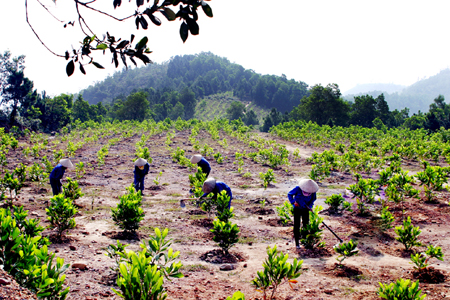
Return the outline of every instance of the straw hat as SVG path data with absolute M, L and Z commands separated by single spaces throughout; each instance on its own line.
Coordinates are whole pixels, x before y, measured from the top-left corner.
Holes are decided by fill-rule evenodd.
M 64 167 L 69 168 L 73 168 L 73 165 L 71 161 L 69 160 L 71 159 L 62 159 L 59 161 L 59 165 L 60 164 Z
M 316 193 L 319 189 L 319 187 L 317 183 L 311 179 L 301 179 L 299 182 L 298 186 L 300 187 L 302 191 L 309 193 Z
M 199 162 L 200 162 L 201 158 L 202 160 L 202 155 L 198 154 L 197 154 L 193 156 L 192 155 L 190 162 L 191 160 L 191 163 L 195 164 Z
M 208 193 L 208 194 L 212 192 L 215 187 L 216 184 L 216 180 L 213 178 L 207 178 L 203 184 L 202 189 L 204 193 Z
M 144 166 L 148 163 L 147 162 L 146 160 L 142 158 L 138 158 L 135 162 L 135 166 L 139 167 Z

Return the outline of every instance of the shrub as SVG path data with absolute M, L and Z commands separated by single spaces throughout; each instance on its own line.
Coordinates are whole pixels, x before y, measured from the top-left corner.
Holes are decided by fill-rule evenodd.
M 315 247 L 322 247 L 326 244 L 323 242 L 321 242 L 322 238 L 322 233 L 323 229 L 318 228 L 323 221 L 323 218 L 319 217 L 318 213 L 323 209 L 320 205 L 314 207 L 313 210 L 309 212 L 310 217 L 310 221 L 308 225 L 302 226 L 300 230 L 301 236 L 305 236 L 305 238 L 301 238 L 300 242 L 307 248 L 311 249 Z
M 292 220 L 293 212 L 293 206 L 289 201 L 285 201 L 283 204 L 277 207 L 276 206 L 277 213 L 280 218 L 281 222 L 285 225 Z
M 259 175 L 263 182 L 264 189 L 266 189 L 270 183 L 271 185 L 272 181 L 274 183 L 276 183 L 275 176 L 272 169 L 268 169 L 266 173 L 264 173 L 260 172 Z
M 201 171 L 203 170 L 199 167 L 197 167 L 197 172 L 194 174 L 189 174 L 189 176 L 190 186 L 193 192 L 195 197 L 197 198 L 203 195 L 202 187 L 204 182 L 206 179 L 206 174 Z M 198 205 L 198 202 L 194 204 Z
M 245 300 L 245 296 L 242 292 L 238 291 L 236 291 L 233 295 L 232 297 L 227 297 L 226 300 Z
M 392 225 L 395 220 L 395 218 L 389 210 L 389 206 L 383 206 L 380 215 L 381 218 L 380 227 L 382 230 L 386 230 L 392 228 Z
M 381 298 L 389 300 L 400 300 L 398 299 L 407 300 L 421 300 L 425 298 L 426 294 L 422 295 L 421 296 L 422 292 L 419 288 L 419 281 L 412 282 L 408 279 L 404 280 L 405 279 L 399 279 L 394 283 L 386 284 L 379 283 L 380 286 L 377 293 Z
M 350 202 L 346 201 L 342 195 L 340 194 L 334 194 L 332 195 L 326 199 L 325 203 L 329 205 L 329 209 L 330 213 L 340 213 L 345 210 L 350 211 L 352 211 L 351 207 L 352 205 Z
M 63 194 L 58 194 L 51 198 L 49 207 L 46 208 L 47 218 L 49 220 L 51 228 L 57 228 L 58 239 L 61 239 L 62 235 L 64 231 L 75 227 L 76 223 L 74 217 L 77 212 L 77 210 L 70 199 L 65 198 Z
M 333 247 L 334 251 L 339 254 L 338 258 L 335 258 L 339 261 L 339 265 L 343 266 L 342 265 L 342 262 L 347 258 L 358 254 L 359 250 L 357 250 L 357 248 L 358 242 L 353 242 L 353 240 L 351 239 L 346 243 L 341 243 Z
M 445 189 L 444 185 L 447 181 L 448 175 L 444 168 L 437 166 L 431 166 L 427 165 L 425 170 L 416 174 L 416 178 L 421 182 L 420 185 L 424 187 L 424 191 L 428 202 L 432 202 L 434 197 L 434 193 L 432 192 L 439 191 Z
M 411 262 L 415 264 L 414 268 L 420 271 L 424 270 L 429 266 L 428 262 L 431 258 L 435 258 L 439 260 L 443 261 L 444 253 L 443 255 L 442 248 L 440 247 L 434 247 L 433 245 L 429 245 L 426 251 L 421 253 L 411 254 Z
M 223 252 L 227 255 L 229 254 L 229 250 L 232 246 L 238 242 L 239 238 L 239 232 L 240 232 L 239 228 L 236 224 L 232 224 L 230 221 L 226 222 L 221 221 L 216 218 L 213 222 L 213 227 L 210 231 L 214 234 L 213 239 L 214 242 L 218 243 L 219 247 L 221 247 Z
M 141 206 L 142 198 L 140 191 L 136 192 L 132 184 L 131 186 L 127 188 L 127 193 L 124 195 L 119 197 L 120 201 L 117 205 L 117 208 L 111 208 L 113 221 L 122 229 L 125 231 L 129 231 L 134 232 L 139 228 L 139 224 L 144 218 L 145 214 Z
M 1 183 L 2 187 L 2 191 L 5 189 L 9 190 L 9 201 L 8 206 L 12 206 L 14 200 L 16 200 L 17 196 L 23 185 L 22 181 L 21 183 L 18 178 L 14 178 L 14 173 L 9 173 L 7 170 L 6 172 L 3 179 Z
M 63 185 L 63 193 L 64 197 L 69 199 L 74 202 L 78 199 L 82 197 L 84 195 L 81 191 L 81 187 L 80 189 L 78 183 L 76 180 L 73 180 L 69 177 L 66 178 L 67 182 L 67 183 Z
M 76 176 L 77 179 L 81 179 L 85 174 L 86 172 L 84 163 L 80 161 L 78 164 L 75 164 L 75 168 Z
M 403 226 L 399 226 L 395 227 L 395 231 L 398 236 L 394 238 L 405 246 L 405 250 L 409 251 L 412 247 L 416 246 L 420 246 L 423 244 L 422 243 L 418 241 L 418 236 L 420 235 L 421 231 L 418 227 L 414 227 L 411 223 L 411 218 L 408 216 L 407 220 L 403 220 Z
M 163 286 L 163 275 L 156 265 L 150 265 L 151 258 L 146 256 L 146 249 L 144 249 L 136 254 L 132 251 L 129 252 L 129 261 L 120 264 L 119 269 L 120 274 L 117 279 L 117 284 L 120 290 L 112 289 L 117 295 L 127 300 L 147 300 L 166 299 L 167 294 Z
M 292 264 L 287 262 L 288 254 L 278 253 L 276 244 L 273 248 L 268 247 L 267 252 L 268 256 L 263 264 L 264 271 L 257 271 L 257 277 L 250 283 L 258 290 L 262 290 L 264 299 L 273 299 L 278 287 L 284 283 L 289 282 L 289 284 L 298 282 L 294 279 L 301 275 L 301 271 L 303 260 L 298 261 L 295 257 Z M 269 296 L 270 290 L 273 290 Z
M 371 204 L 374 202 L 375 196 L 378 192 L 378 188 L 377 181 L 370 179 L 363 179 L 360 174 L 356 174 L 357 183 L 349 186 L 350 191 L 354 194 L 354 198 L 356 197 L 357 206 L 361 215 L 366 214 L 367 209 L 366 204 Z

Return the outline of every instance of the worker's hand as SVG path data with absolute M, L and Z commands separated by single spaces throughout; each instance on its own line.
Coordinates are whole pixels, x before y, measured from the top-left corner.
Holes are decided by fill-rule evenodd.
M 294 206 L 297 207 L 301 206 L 296 202 L 294 202 Z

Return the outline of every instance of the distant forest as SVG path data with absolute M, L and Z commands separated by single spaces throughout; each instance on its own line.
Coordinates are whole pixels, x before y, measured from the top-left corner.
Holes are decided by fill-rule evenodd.
M 115 99 L 123 99 L 133 92 L 142 91 L 149 95 L 148 99 L 151 107 L 158 104 L 174 107 L 177 103 L 168 95 L 174 92 L 192 91 L 197 99 L 212 95 L 231 91 L 233 95 L 241 100 L 250 101 L 254 104 L 267 109 L 275 108 L 282 113 L 287 112 L 299 104 L 301 98 L 309 95 L 307 83 L 293 80 L 288 80 L 285 75 L 280 76 L 270 75 L 260 75 L 251 70 L 244 69 L 241 65 L 231 63 L 228 59 L 220 57 L 208 52 L 195 55 L 174 56 L 169 62 L 161 64 L 154 64 L 139 68 L 117 72 L 112 76 L 80 92 L 85 100 L 92 104 L 96 104 L 100 102 L 114 104 Z
M 373 97 L 377 97 L 382 94 L 384 95 L 386 101 L 391 109 L 396 109 L 400 110 L 406 107 L 408 108 L 410 113 L 417 114 L 420 110 L 422 113 L 428 111 L 430 106 L 438 95 L 442 95 L 445 99 L 450 99 L 450 69 L 445 69 L 439 73 L 426 79 L 421 80 L 408 87 L 398 88 L 401 86 L 389 85 L 382 85 L 378 84 L 370 85 L 362 85 L 351 90 L 343 97 L 348 101 L 353 101 L 355 96 L 370 95 Z M 394 87 L 397 91 L 393 92 Z

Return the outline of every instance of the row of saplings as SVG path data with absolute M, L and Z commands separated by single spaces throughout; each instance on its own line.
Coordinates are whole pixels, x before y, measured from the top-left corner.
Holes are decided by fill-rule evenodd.
M 66 299 L 70 287 L 64 288 L 65 272 L 69 266 L 62 258 L 55 258 L 55 254 L 48 252 L 49 240 L 39 234 L 45 229 L 39 225 L 39 219 L 27 219 L 28 213 L 23 208 L 10 205 L 0 210 L 1 239 L 0 244 L 0 258 L 3 269 L 16 278 L 17 282 L 35 292 L 38 297 L 44 299 Z M 167 294 L 162 282 L 171 277 L 184 277 L 180 271 L 182 264 L 176 261 L 179 254 L 170 248 L 171 242 L 166 240 L 168 229 L 161 231 L 156 228 L 154 237 L 141 244 L 142 252 L 125 251 L 126 245 L 119 243 L 108 246 L 107 255 L 115 260 L 116 264 L 115 270 L 118 274 L 117 283 L 119 289 L 114 291 L 124 299 L 164 299 Z M 262 291 L 264 299 L 273 299 L 278 287 L 284 283 L 292 284 L 301 274 L 302 261 L 295 259 L 292 264 L 287 261 L 289 255 L 279 252 L 275 246 L 267 250 L 268 256 L 263 264 L 264 270 L 257 272 L 257 276 L 251 283 L 257 290 Z M 63 186 L 63 193 L 52 198 L 46 211 L 51 228 L 56 228 L 57 234 L 56 240 L 62 240 L 64 231 L 76 227 L 74 217 L 77 211 L 74 201 L 83 195 L 76 181 L 67 178 L 67 184 Z M 232 207 L 228 208 L 229 197 L 224 193 L 217 196 L 217 201 L 209 197 L 199 205 L 207 212 L 214 211 L 216 216 L 214 221 L 213 238 L 227 255 L 233 245 L 238 242 L 239 228 L 229 220 L 234 216 Z M 121 196 L 116 208 L 112 208 L 112 218 L 119 227 L 128 233 L 136 231 L 145 215 L 141 206 L 142 195 L 130 186 L 125 195 Z M 377 294 L 386 299 L 424 299 L 417 282 L 400 279 L 396 282 L 386 285 L 381 284 Z M 319 226 L 323 219 L 317 215 L 322 208 L 318 205 L 310 214 L 310 224 L 301 230 L 307 231 L 302 243 L 307 247 L 320 247 L 324 245 L 321 239 L 321 230 Z M 417 238 L 420 233 L 419 227 L 413 227 L 409 216 L 401 226 L 395 228 L 398 241 L 404 244 L 406 249 L 421 245 Z M 411 255 L 411 259 L 418 270 L 425 270 L 431 257 L 443 260 L 442 248 L 429 245 L 425 252 Z M 339 255 L 337 259 L 342 267 L 343 259 L 358 254 L 357 243 L 351 240 L 346 243 L 342 243 L 334 248 Z M 340 195 L 334 195 L 326 200 L 331 207 L 347 206 Z M 236 292 L 230 299 L 244 299 L 242 292 Z

